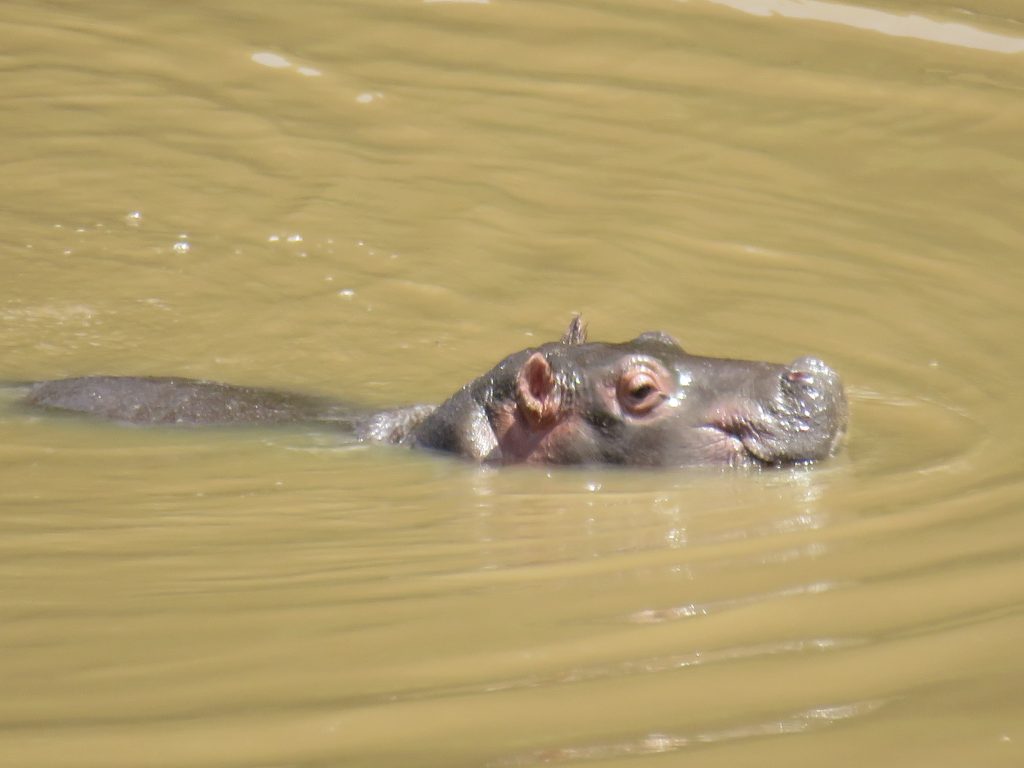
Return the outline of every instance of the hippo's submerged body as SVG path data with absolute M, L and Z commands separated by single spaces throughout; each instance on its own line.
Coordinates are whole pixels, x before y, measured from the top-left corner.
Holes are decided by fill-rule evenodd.
M 181 378 L 91 377 L 41 382 L 33 385 L 24 402 L 36 407 L 91 414 L 118 421 L 157 424 L 319 423 L 350 431 L 361 441 L 407 445 L 447 452 L 488 463 L 611 464 L 644 466 L 725 465 L 778 466 L 823 459 L 835 452 L 846 429 L 847 405 L 839 376 L 820 360 L 805 356 L 786 366 L 760 362 L 702 357 L 687 354 L 669 335 L 654 331 L 620 344 L 588 343 L 581 319 L 575 318 L 562 340 L 517 352 L 437 406 L 415 406 L 376 413 L 360 413 L 339 404 L 317 398 Z

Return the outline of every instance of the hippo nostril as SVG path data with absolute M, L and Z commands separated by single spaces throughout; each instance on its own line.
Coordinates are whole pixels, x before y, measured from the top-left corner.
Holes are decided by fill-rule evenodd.
M 818 358 L 809 356 L 799 358 L 787 366 L 781 376 L 783 390 L 796 397 L 816 399 L 820 396 L 828 397 L 830 393 L 841 391 L 841 384 L 838 376 L 832 368 Z

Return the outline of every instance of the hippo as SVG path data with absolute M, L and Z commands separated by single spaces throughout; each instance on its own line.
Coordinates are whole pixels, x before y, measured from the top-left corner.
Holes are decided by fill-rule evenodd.
M 623 343 L 589 343 L 583 318 L 575 316 L 560 340 L 514 352 L 438 406 L 418 405 L 373 412 L 321 398 L 177 377 L 92 376 L 33 383 L 23 401 L 30 407 L 89 414 L 123 422 L 147 424 L 313 424 L 338 429 L 365 443 L 402 445 L 457 455 L 480 463 L 565 465 L 602 464 L 654 467 L 705 465 L 775 467 L 819 461 L 836 453 L 847 427 L 847 404 L 840 376 L 820 359 L 804 356 L 787 365 L 690 355 L 667 333 L 652 330 Z

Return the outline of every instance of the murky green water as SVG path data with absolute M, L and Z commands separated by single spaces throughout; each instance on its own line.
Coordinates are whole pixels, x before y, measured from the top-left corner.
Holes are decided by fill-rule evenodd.
M 510 351 L 558 336 L 574 310 L 587 313 L 594 339 L 619 340 L 661 327 L 695 353 L 782 360 L 817 353 L 845 375 L 853 402 L 850 440 L 842 456 L 819 469 L 764 473 L 488 469 L 400 450 L 346 446 L 304 430 L 154 431 L 26 414 L 0 396 L 0 765 L 85 767 L 678 765 L 1017 766 L 1024 764 L 1024 461 L 1021 332 L 1024 328 L 1024 16 L 1015 2 L 841 4 L 814 0 L 642 0 L 638 2 L 103 3 L 9 2 L 0 11 L 0 268 L 0 378 L 14 381 L 92 373 L 176 374 L 337 395 L 377 405 L 440 400 Z

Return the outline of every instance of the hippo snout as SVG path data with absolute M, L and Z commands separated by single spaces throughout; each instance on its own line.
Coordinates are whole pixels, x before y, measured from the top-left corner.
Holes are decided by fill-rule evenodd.
M 847 409 L 845 393 L 839 375 L 823 361 L 814 357 L 801 357 L 786 366 L 775 366 L 768 379 L 761 379 L 763 388 L 738 405 L 718 426 L 738 438 L 750 456 L 767 465 L 781 465 L 820 460 L 833 454 L 842 440 L 847 425 Z
M 845 432 L 847 421 L 847 403 L 844 388 L 839 374 L 819 358 L 804 355 L 790 363 L 780 375 L 778 395 L 768 417 L 777 421 L 776 426 L 782 439 L 782 460 L 811 460 L 825 458 L 835 451 Z

